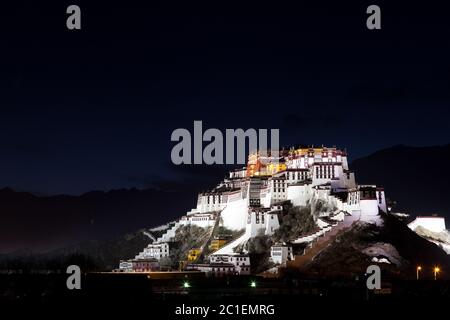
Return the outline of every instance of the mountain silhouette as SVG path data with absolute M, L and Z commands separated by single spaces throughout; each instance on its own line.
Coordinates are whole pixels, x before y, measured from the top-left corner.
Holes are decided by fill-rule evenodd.
M 151 189 L 123 189 L 106 192 L 95 191 L 76 196 L 56 195 L 58 196 L 41 197 L 25 192 L 17 192 L 8 188 L 0 189 L 0 211 L 2 219 L 0 226 L 0 254 L 28 248 L 33 251 L 45 251 L 59 248 L 85 241 L 112 239 L 137 230 L 162 224 L 182 215 L 196 203 L 195 191 L 177 192 L 169 192 Z
M 396 203 L 394 209 L 414 215 L 425 215 L 436 214 L 450 218 L 450 203 L 447 199 L 450 191 L 450 172 L 446 167 L 450 160 L 450 144 L 446 145 L 426 147 L 414 147 L 402 145 L 395 146 L 378 151 L 368 156 L 353 161 L 351 168 L 355 171 L 358 183 L 363 184 L 367 183 L 380 185 L 384 187 L 388 198 Z

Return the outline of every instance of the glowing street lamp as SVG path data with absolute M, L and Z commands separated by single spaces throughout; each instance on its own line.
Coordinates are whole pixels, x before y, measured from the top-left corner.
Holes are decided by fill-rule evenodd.
M 440 268 L 439 267 L 435 267 L 434 270 L 434 279 L 437 280 L 437 275 L 440 271 Z
M 250 286 L 250 287 L 255 288 L 256 288 L 256 282 L 255 281 L 251 281 Z
M 185 281 L 183 284 L 183 288 L 187 288 L 185 289 L 190 288 L 190 285 L 188 281 Z
M 416 269 L 416 277 L 418 281 L 419 279 L 419 273 L 422 269 L 421 265 L 420 267 L 419 265 Z

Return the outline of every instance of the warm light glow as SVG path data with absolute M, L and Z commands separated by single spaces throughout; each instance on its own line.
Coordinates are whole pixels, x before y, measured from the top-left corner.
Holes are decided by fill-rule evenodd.
M 440 268 L 439 267 L 435 267 L 434 270 L 434 279 L 437 280 L 437 275 L 440 271 Z
M 421 266 L 417 266 L 416 271 L 416 279 L 419 280 L 419 271 L 423 270 L 422 269 L 422 267 Z

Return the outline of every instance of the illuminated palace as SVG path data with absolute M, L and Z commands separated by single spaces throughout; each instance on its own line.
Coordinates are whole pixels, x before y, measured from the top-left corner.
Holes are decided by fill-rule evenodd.
M 152 254 L 164 243 L 170 242 L 179 226 L 190 224 L 205 228 L 217 224 L 231 230 L 241 230 L 243 234 L 238 238 L 228 242 L 210 254 L 210 261 L 215 264 L 219 261 L 227 261 L 228 265 L 238 260 L 233 259 L 235 249 L 259 233 L 270 235 L 279 227 L 278 214 L 282 209 L 281 203 L 289 201 L 295 206 L 308 206 L 321 200 L 331 210 L 322 214 L 333 216 L 351 216 L 355 219 L 377 223 L 380 211 L 387 212 L 384 189 L 373 185 L 356 185 L 355 174 L 349 169 L 346 151 L 335 148 L 322 147 L 318 148 L 306 147 L 280 151 L 276 157 L 269 154 L 252 153 L 248 157 L 247 166 L 233 171 L 213 189 L 198 195 L 197 206 L 179 219 L 171 223 L 157 239 L 137 257 L 144 259 L 160 257 L 162 253 Z M 243 270 L 234 266 L 229 265 L 230 270 Z

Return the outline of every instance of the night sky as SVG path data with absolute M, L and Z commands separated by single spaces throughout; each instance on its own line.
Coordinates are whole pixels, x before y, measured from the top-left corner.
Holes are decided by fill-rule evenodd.
M 448 127 L 450 93 L 450 28 L 449 9 L 429 1 L 420 5 L 404 1 L 395 3 L 373 2 L 348 3 L 343 1 L 254 2 L 209 1 L 204 3 L 188 1 L 109 2 L 89 1 L 18 1 L 11 7 L 3 7 L 0 25 L 1 47 L 0 74 L 0 187 L 10 187 L 43 195 L 62 194 L 80 194 L 87 191 L 134 187 L 143 188 L 161 188 L 191 178 L 195 169 L 176 168 L 170 163 L 171 133 L 176 127 L 192 130 L 193 120 L 202 120 L 205 128 L 279 128 L 282 146 L 298 143 L 336 145 L 347 149 L 353 159 L 395 144 L 422 146 L 450 143 L 450 131 Z M 66 6 L 77 3 L 82 9 L 82 30 L 69 32 L 66 27 Z M 380 5 L 382 12 L 382 30 L 369 31 L 366 27 L 366 7 L 374 3 Z

